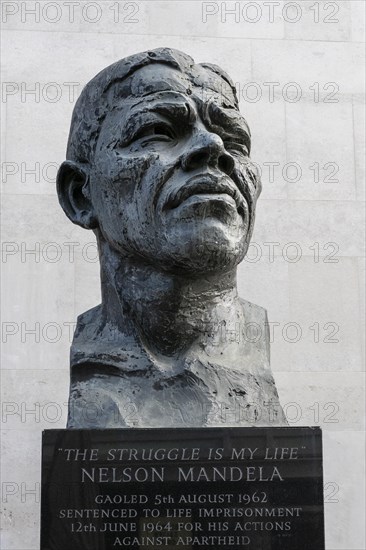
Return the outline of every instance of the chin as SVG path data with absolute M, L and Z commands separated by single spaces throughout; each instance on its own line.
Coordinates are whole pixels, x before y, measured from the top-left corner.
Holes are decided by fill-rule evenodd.
M 223 273 L 230 271 L 238 265 L 244 258 L 246 251 L 246 245 L 243 239 L 235 239 L 223 231 L 215 231 L 211 228 L 210 232 L 206 233 L 202 231 L 200 235 L 186 235 L 187 238 L 181 240 L 180 245 L 171 250 L 169 255 L 171 261 L 169 263 L 173 270 L 177 269 L 184 272 L 194 274 L 213 272 Z

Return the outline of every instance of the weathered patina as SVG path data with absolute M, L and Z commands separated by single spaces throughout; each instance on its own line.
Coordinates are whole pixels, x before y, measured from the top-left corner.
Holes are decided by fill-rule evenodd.
M 237 267 L 247 252 L 254 224 L 256 202 L 261 190 L 260 178 L 250 158 L 251 139 L 248 124 L 240 113 L 234 84 L 223 70 L 213 64 L 196 64 L 187 54 L 168 48 L 160 48 L 123 59 L 105 69 L 86 85 L 74 109 L 67 152 L 67 159 L 60 167 L 57 184 L 60 203 L 71 221 L 95 233 L 99 251 L 101 271 L 102 304 L 79 316 L 71 351 L 71 382 L 68 428 L 248 425 L 282 425 L 286 423 L 270 368 L 268 324 L 265 309 L 239 298 L 237 290 Z

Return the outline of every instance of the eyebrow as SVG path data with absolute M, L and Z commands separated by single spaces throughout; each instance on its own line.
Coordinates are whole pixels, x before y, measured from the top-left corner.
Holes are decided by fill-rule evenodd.
M 135 106 L 140 110 L 134 111 L 127 116 L 126 122 L 126 126 L 138 119 L 144 118 L 147 113 L 160 114 L 174 120 L 189 119 L 189 122 L 194 122 L 197 118 L 196 114 L 189 103 L 186 101 L 179 102 L 167 101 L 163 101 L 159 102 L 155 101 L 153 103 L 145 105 L 142 112 L 140 104 Z
M 151 117 L 148 115 L 160 114 L 177 123 L 184 121 L 189 123 L 193 123 L 198 119 L 198 115 L 189 102 L 182 98 L 182 101 L 152 99 L 146 104 L 145 98 L 143 110 L 141 108 L 141 102 L 139 102 L 132 107 L 131 112 L 127 114 L 123 129 L 127 140 L 131 139 L 137 124 L 142 125 L 145 121 L 147 124 L 151 123 Z M 239 138 L 247 148 L 249 153 L 251 148 L 251 140 L 249 128 L 244 118 L 236 108 L 225 108 L 216 103 L 208 101 L 202 104 L 201 108 L 198 108 L 204 123 L 209 130 L 227 138 Z M 204 116 L 207 112 L 208 116 Z

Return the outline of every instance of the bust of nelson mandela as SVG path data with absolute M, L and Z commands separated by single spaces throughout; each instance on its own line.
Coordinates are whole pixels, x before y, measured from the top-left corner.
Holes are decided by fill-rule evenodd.
M 88 83 L 77 102 L 72 119 L 66 160 L 60 167 L 57 184 L 60 203 L 71 221 L 95 233 L 100 257 L 102 303 L 79 316 L 71 351 L 71 379 L 68 428 L 286 425 L 270 369 L 268 328 L 265 309 L 239 298 L 236 285 L 237 267 L 246 254 L 253 230 L 256 202 L 261 190 L 259 178 L 250 160 L 250 130 L 239 110 L 235 87 L 228 75 L 214 64 L 196 64 L 187 54 L 168 48 L 160 48 L 123 59 L 105 69 Z

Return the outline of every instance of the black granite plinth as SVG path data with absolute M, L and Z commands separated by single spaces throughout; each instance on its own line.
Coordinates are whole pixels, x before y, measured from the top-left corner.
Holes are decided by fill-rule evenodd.
M 322 441 L 320 428 L 194 428 L 186 429 L 47 430 L 43 434 L 41 540 L 41 550 L 113 550 L 117 548 L 151 550 L 193 549 L 198 548 L 228 550 L 324 550 Z

